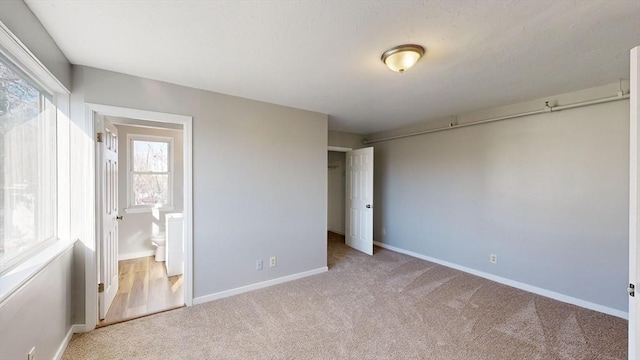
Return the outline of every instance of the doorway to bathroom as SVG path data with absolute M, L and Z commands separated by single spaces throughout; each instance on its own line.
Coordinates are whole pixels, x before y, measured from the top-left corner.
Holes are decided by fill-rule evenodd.
M 166 231 L 177 225 L 181 230 L 183 225 L 177 222 L 182 221 L 183 198 L 182 189 L 183 169 L 182 162 L 183 148 L 182 144 L 183 132 L 181 125 L 136 121 L 132 119 L 109 116 L 104 116 L 101 120 L 106 128 L 111 126 L 111 132 L 117 134 L 117 145 L 107 145 L 119 150 L 116 155 L 117 183 L 111 189 L 117 189 L 117 200 L 112 201 L 117 220 L 117 243 L 118 271 L 117 292 L 107 309 L 100 308 L 100 321 L 97 326 L 110 324 L 183 306 L 182 246 L 166 246 L 183 240 L 181 231 Z M 106 193 L 110 191 L 106 185 Z
M 91 105 L 107 111 L 94 111 L 93 116 L 97 133 L 96 152 L 96 216 L 97 221 L 96 262 L 96 275 L 98 279 L 98 297 L 96 326 L 99 327 L 181 307 L 191 302 L 190 276 L 191 222 L 190 215 L 191 194 L 186 175 L 190 171 L 190 139 L 185 131 L 185 123 L 181 121 L 171 122 L 161 117 L 158 122 L 145 111 Z M 190 122 L 187 129 L 190 136 Z M 186 150 L 185 141 L 189 146 Z

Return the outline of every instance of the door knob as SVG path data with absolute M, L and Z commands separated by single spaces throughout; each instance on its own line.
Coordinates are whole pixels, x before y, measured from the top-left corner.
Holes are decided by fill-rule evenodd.
M 367 208 L 372 208 L 372 205 L 371 204 L 367 204 L 366 207 Z
M 116 220 L 123 220 L 123 216 L 116 216 Z

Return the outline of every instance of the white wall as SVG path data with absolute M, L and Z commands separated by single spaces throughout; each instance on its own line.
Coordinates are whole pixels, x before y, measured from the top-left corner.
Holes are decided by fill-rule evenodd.
M 375 238 L 383 243 L 431 257 L 562 294 L 622 312 L 627 310 L 626 286 L 628 271 L 628 131 L 629 101 L 616 102 L 439 132 L 375 144 Z M 460 123 L 496 116 L 542 108 L 546 99 L 559 104 L 616 95 L 618 83 L 607 86 L 464 115 L 459 118 Z M 489 254 L 498 254 L 498 263 L 494 265 L 489 262 Z M 392 134 L 387 133 L 368 136 L 372 140 Z M 386 235 L 382 237 L 381 228 L 386 228 Z
M 156 250 L 151 242 L 152 228 L 154 224 L 158 227 L 159 231 L 164 231 L 166 213 L 182 212 L 183 206 L 183 134 L 182 130 L 170 130 L 120 125 L 116 125 L 118 132 L 118 145 L 120 150 L 118 158 L 118 171 L 119 191 L 118 195 L 119 213 L 123 218 L 118 225 L 119 245 L 118 249 L 119 257 L 130 258 L 139 254 Z M 173 193 L 173 209 L 156 212 L 134 213 L 126 213 L 125 210 L 128 206 L 127 199 L 128 190 L 127 185 L 127 166 L 129 157 L 127 139 L 128 134 L 138 134 L 168 137 L 173 139 L 173 147 L 172 151 L 173 165 L 172 183 Z
M 328 151 L 328 156 L 328 230 L 340 234 L 344 234 L 345 230 L 345 152 Z
M 201 297 L 289 275 L 326 267 L 327 151 L 327 115 L 234 97 L 82 66 L 74 66 L 74 81 L 78 81 L 71 101 L 74 107 L 88 102 L 193 116 L 194 224 L 194 297 Z M 255 260 L 260 259 L 267 261 L 270 256 L 278 256 L 278 267 L 255 271 Z

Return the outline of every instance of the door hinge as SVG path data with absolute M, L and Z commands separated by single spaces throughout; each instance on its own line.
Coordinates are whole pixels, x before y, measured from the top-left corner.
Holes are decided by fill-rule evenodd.
M 98 143 L 102 143 L 103 141 L 103 133 L 99 132 L 97 134 L 97 139 L 96 139 Z
M 98 293 L 103 293 L 104 291 L 104 283 L 99 283 L 98 286 Z
M 635 297 L 635 285 L 630 283 L 628 289 L 627 289 L 629 294 L 631 297 Z

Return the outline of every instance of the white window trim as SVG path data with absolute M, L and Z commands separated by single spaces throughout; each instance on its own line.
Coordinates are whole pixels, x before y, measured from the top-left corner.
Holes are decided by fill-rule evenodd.
M 129 214 L 146 213 L 150 213 L 157 210 L 160 211 L 171 211 L 175 209 L 175 207 L 173 206 L 137 206 L 139 207 L 127 208 L 124 209 L 125 213 Z
M 125 208 L 125 213 L 140 213 L 151 212 L 154 210 L 168 211 L 174 209 L 174 193 L 173 188 L 174 182 L 173 178 L 174 174 L 174 167 L 173 160 L 174 146 L 172 137 L 138 134 L 127 134 L 127 208 Z M 133 205 L 134 200 L 132 182 L 134 172 L 133 169 L 133 141 L 152 141 L 168 143 L 168 197 L 169 203 L 159 207 L 157 204 L 149 205 Z
M 47 91 L 53 94 L 70 94 L 70 92 L 27 48 L 1 21 L 0 23 L 0 51 L 24 72 L 28 75 Z
M 0 275 L 0 307 L 11 298 L 14 293 L 40 272 L 44 270 L 46 266 L 54 261 L 70 248 L 76 241 L 67 238 L 60 239 L 59 226 L 61 222 L 68 221 L 68 213 L 61 214 L 59 195 L 66 192 L 59 188 L 66 183 L 59 181 L 65 174 L 60 174 L 59 163 L 61 154 L 59 149 L 59 143 L 63 134 L 58 133 L 56 137 L 57 145 L 56 155 L 57 165 L 57 203 L 55 213 L 57 218 L 55 237 L 42 243 L 38 248 L 42 250 Z M 68 99 L 70 92 L 4 24 L 0 21 L 0 52 L 41 87 L 46 92 L 53 95 L 52 103 L 56 106 L 56 128 L 60 130 L 61 122 L 58 110 L 63 97 Z M 65 236 L 69 234 L 64 231 Z
M 40 251 L 11 269 L 0 277 L 0 307 L 11 298 L 14 293 L 23 285 L 27 283 L 48 265 L 72 247 L 76 240 L 67 240 L 50 241 L 44 250 Z

